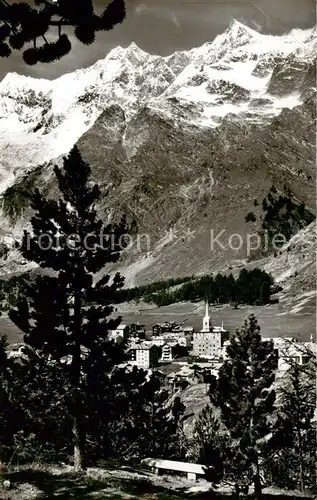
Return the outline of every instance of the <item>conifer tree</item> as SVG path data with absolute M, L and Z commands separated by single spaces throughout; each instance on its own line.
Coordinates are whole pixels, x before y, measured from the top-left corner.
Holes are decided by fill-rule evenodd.
M 0 430 L 0 465 L 2 465 L 7 457 L 7 453 L 10 449 L 12 433 L 10 431 L 10 421 L 12 418 L 12 414 L 10 411 L 10 407 L 8 395 L 7 377 L 8 361 L 7 355 L 6 351 L 8 346 L 7 339 L 3 334 L 0 337 Z
M 250 315 L 242 328 L 238 329 L 227 347 L 227 358 L 220 369 L 218 378 L 212 377 L 209 394 L 212 404 L 219 408 L 221 415 L 220 419 L 227 429 L 232 440 L 236 456 L 241 456 L 241 461 L 239 475 L 245 474 L 247 476 L 251 473 L 256 499 L 261 498 L 262 485 L 261 478 L 261 472 L 263 457 L 263 443 L 271 430 L 270 418 L 274 410 L 275 392 L 271 387 L 275 377 L 276 362 L 272 341 L 262 341 L 259 327 L 254 315 Z
M 101 378 L 123 359 L 123 347 L 108 339 L 108 331 L 115 328 L 120 322 L 120 318 L 109 318 L 113 311 L 112 303 L 116 290 L 123 285 L 123 278 L 117 273 L 112 280 L 108 274 L 97 280 L 96 273 L 102 270 L 106 264 L 116 262 L 125 244 L 124 234 L 127 230 L 125 221 L 104 226 L 101 220 L 97 218 L 95 205 L 100 196 L 99 187 L 90 183 L 90 167 L 82 158 L 76 146 L 64 160 L 63 170 L 55 166 L 54 170 L 62 197 L 58 200 L 46 199 L 36 190 L 32 199 L 32 207 L 35 213 L 31 220 L 32 235 L 25 231 L 20 250 L 24 258 L 37 263 L 42 268 L 51 271 L 50 275 L 46 274 L 40 275 L 28 286 L 26 296 L 19 296 L 17 308 L 10 311 L 9 315 L 12 321 L 25 333 L 24 341 L 32 347 L 49 356 L 52 362 L 67 361 L 68 408 L 73 420 L 74 462 L 76 471 L 83 469 L 87 421 L 87 410 L 89 400 L 97 389 Z
M 180 427 L 181 421 L 185 408 L 179 397 L 171 398 L 171 394 L 166 388 L 162 387 L 160 376 L 154 372 L 140 389 L 140 398 L 145 403 L 139 407 L 138 419 L 141 425 L 140 430 L 140 439 L 139 443 L 140 449 L 145 454 L 151 451 L 151 456 L 154 458 L 179 459 L 182 452 L 181 447 L 181 432 Z
M 189 457 L 196 462 L 207 466 L 206 471 L 206 475 L 213 484 L 217 484 L 223 478 L 224 472 L 224 466 L 223 451 L 226 446 L 225 438 L 220 431 L 220 424 L 218 420 L 214 415 L 214 412 L 211 405 L 207 405 L 200 413 L 195 423 L 193 431 L 192 438 L 189 442 Z
M 248 485 L 250 479 L 244 469 L 244 474 L 240 474 L 246 459 L 235 448 L 235 444 L 226 428 L 222 425 L 215 413 L 214 409 L 211 405 L 207 405 L 200 413 L 195 423 L 192 438 L 189 442 L 189 456 L 191 460 L 206 466 L 205 473 L 206 478 L 216 487 L 221 482 L 230 486 L 234 485 L 236 497 L 238 498 L 240 491 L 243 492 Z
M 304 491 L 308 487 L 316 486 L 316 430 L 314 420 L 316 405 L 316 386 L 315 373 L 313 379 L 306 366 L 292 363 L 287 375 L 288 379 L 280 389 L 278 394 L 279 400 L 278 417 L 273 429 L 273 434 L 268 446 L 273 454 L 270 463 L 270 470 L 273 482 L 278 486 Z
M 11 409 L 14 416 L 10 424 L 10 433 L 13 438 L 12 456 L 21 463 L 33 461 L 35 455 L 40 460 L 48 462 L 67 459 L 72 454 L 72 440 L 71 436 L 72 422 L 67 410 L 68 387 L 67 380 L 67 364 L 52 363 L 48 355 L 32 349 L 26 345 L 23 350 L 22 358 L 10 358 L 8 384 L 8 391 Z
M 180 458 L 182 451 L 182 442 L 181 419 L 185 408 L 178 398 L 171 400 L 171 393 L 162 387 L 162 381 L 155 371 L 151 374 L 134 366 L 132 370 L 120 367 L 115 369 L 110 376 L 111 381 L 105 388 L 106 392 L 100 395 L 100 403 L 96 408 L 96 412 L 90 425 L 93 441 L 97 443 L 96 452 L 101 451 L 104 457 L 129 459 L 150 456 L 161 458 Z M 107 400 L 116 401 L 111 407 L 107 409 Z
M 125 19 L 125 7 L 124 0 L 111 0 L 100 16 L 95 13 L 93 0 L 33 0 L 34 7 L 25 2 L 12 2 L 8 0 L 0 0 L 0 57 L 10 57 L 12 50 L 21 50 L 30 42 L 34 45 L 24 50 L 23 57 L 26 64 L 33 65 L 39 62 L 52 62 L 68 54 L 71 49 L 71 43 L 67 35 L 62 32 L 62 27 L 67 26 L 73 27 L 75 37 L 84 44 L 89 45 L 95 41 L 95 33 L 101 31 L 108 31 Z M 54 36 L 55 41 L 49 41 L 48 34 Z

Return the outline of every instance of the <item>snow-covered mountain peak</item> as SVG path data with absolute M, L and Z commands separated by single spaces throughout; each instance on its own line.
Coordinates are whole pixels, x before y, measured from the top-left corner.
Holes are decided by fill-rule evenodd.
M 220 61 L 233 61 L 238 59 L 242 61 L 247 59 L 256 60 L 269 55 L 285 57 L 292 53 L 296 54 L 298 57 L 311 59 L 312 51 L 312 46 L 316 45 L 317 36 L 315 27 L 307 30 L 295 29 L 283 35 L 274 35 L 262 34 L 244 25 L 238 21 L 233 21 L 227 30 L 215 38 L 213 42 L 207 42 L 201 47 L 192 49 L 191 53 L 195 59 L 199 60 L 208 58 L 211 64 Z
M 301 102 L 301 76 L 311 62 L 317 37 L 316 29 L 304 30 L 294 30 L 287 34 L 279 36 L 265 35 L 257 32 L 235 19 L 223 34 L 218 35 L 213 41 L 187 51 L 179 51 L 165 57 L 146 53 L 133 42 L 125 48 L 119 46 L 110 51 L 108 55 L 90 67 L 68 73 L 52 81 L 9 73 L 0 83 L 0 146 L 2 150 L 2 170 L 38 165 L 67 153 L 80 136 L 89 129 L 104 110 L 113 104 L 122 107 L 127 124 L 145 105 L 157 110 L 164 116 L 177 122 L 189 122 L 201 127 L 217 127 L 227 115 L 236 115 L 239 119 L 257 122 L 269 119 L 279 114 L 284 107 L 292 108 Z
M 32 90 L 36 93 L 43 92 L 47 92 L 51 90 L 53 86 L 52 82 L 50 80 L 30 77 L 31 76 L 22 75 L 15 72 L 11 72 L 6 74 L 6 75 L 0 83 L 0 91 L 2 95 L 10 93 L 11 95 L 20 91 L 28 90 Z
M 102 61 L 106 63 L 110 61 L 124 62 L 136 65 L 141 62 L 141 63 L 150 56 L 138 46 L 135 42 L 131 42 L 127 47 L 118 46 L 111 50 L 104 60 L 102 60 L 98 62 L 102 64 Z
M 203 55 L 207 52 L 212 53 L 217 57 L 222 56 L 229 50 L 234 50 L 240 47 L 261 39 L 261 34 L 238 21 L 234 19 L 223 33 L 217 35 L 213 41 L 207 42 L 202 46 L 191 50 L 191 52 Z
M 230 24 L 223 34 L 218 35 L 215 40 L 219 45 L 224 44 L 222 45 L 230 44 L 235 47 L 248 43 L 255 38 L 259 38 L 261 36 L 259 33 L 238 21 L 234 19 Z
M 230 24 L 225 33 L 230 33 L 232 37 L 236 38 L 242 36 L 242 35 L 257 36 L 259 35 L 259 33 L 246 25 L 235 19 L 233 19 Z

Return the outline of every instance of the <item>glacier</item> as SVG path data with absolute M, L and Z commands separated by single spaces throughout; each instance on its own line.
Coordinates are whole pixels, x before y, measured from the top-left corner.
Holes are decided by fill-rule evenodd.
M 285 108 L 293 108 L 301 103 L 303 99 L 299 89 L 284 95 L 274 95 L 268 90 L 277 62 L 292 65 L 302 62 L 308 65 L 314 61 L 316 48 L 316 28 L 304 30 L 295 30 L 279 36 L 264 35 L 234 20 L 225 32 L 219 35 L 212 41 L 187 51 L 178 51 L 167 57 L 148 54 L 132 42 L 127 48 L 117 47 L 91 67 L 68 73 L 54 80 L 37 79 L 13 73 L 7 74 L 0 84 L 0 145 L 1 149 L 0 172 L 0 193 L 12 184 L 17 175 L 37 165 L 44 165 L 68 152 L 84 133 L 89 130 L 105 109 L 113 104 L 119 105 L 124 111 L 127 123 L 145 106 L 171 117 L 176 122 L 186 121 L 200 127 L 217 128 L 228 115 L 256 123 L 273 118 Z M 178 114 L 174 105 L 185 112 Z

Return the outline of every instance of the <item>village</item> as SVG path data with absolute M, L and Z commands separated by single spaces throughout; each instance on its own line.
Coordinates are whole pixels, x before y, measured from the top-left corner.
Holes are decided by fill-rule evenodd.
M 120 323 L 116 329 L 109 332 L 109 338 L 118 343 L 126 342 L 128 359 L 122 366 L 136 366 L 141 369 L 159 371 L 167 378 L 167 382 L 173 386 L 181 384 L 195 384 L 206 381 L 204 375 L 209 374 L 217 375 L 220 368 L 227 355 L 226 351 L 233 333 L 224 327 L 224 322 L 219 326 L 214 325 L 210 314 L 208 301 L 205 301 L 205 314 L 201 320 L 202 328 L 197 332 L 193 326 L 178 325 L 175 321 L 168 321 L 154 324 L 151 330 L 147 329 L 144 324 L 139 322 L 130 324 Z M 291 336 L 262 338 L 264 342 L 272 339 L 276 356 L 276 369 L 281 374 L 287 371 L 293 362 L 303 365 L 308 362 L 311 356 L 317 354 L 317 346 L 311 334 L 310 342 L 303 342 Z M 23 356 L 24 343 L 16 343 L 9 346 L 7 354 L 9 358 Z M 71 363 L 70 357 L 65 362 Z
M 193 326 L 179 325 L 175 322 L 165 322 L 154 324 L 151 330 L 147 330 L 144 324 L 139 323 L 125 324 L 121 323 L 116 329 L 111 331 L 110 336 L 116 342 L 127 341 L 129 360 L 126 365 L 135 366 L 139 368 L 157 370 L 165 374 L 169 383 L 173 385 L 183 382 L 193 384 L 205 381 L 202 373 L 210 373 L 217 375 L 219 369 L 226 357 L 226 351 L 233 333 L 226 329 L 223 323 L 219 326 L 214 325 L 210 314 L 208 301 L 205 301 L 205 314 L 201 320 L 202 328 L 197 332 Z M 288 336 L 280 337 L 263 338 L 264 342 L 272 339 L 277 360 L 277 371 L 281 373 L 288 371 L 292 361 L 302 365 L 308 362 L 310 354 L 316 354 L 316 346 L 311 335 L 310 342 L 302 342 L 293 337 Z

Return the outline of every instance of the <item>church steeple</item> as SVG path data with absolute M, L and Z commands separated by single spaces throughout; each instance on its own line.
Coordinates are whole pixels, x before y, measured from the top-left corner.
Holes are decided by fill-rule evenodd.
M 208 299 L 206 299 L 205 304 L 205 315 L 203 319 L 203 332 L 210 332 L 212 327 L 211 325 L 209 311 L 209 306 Z

